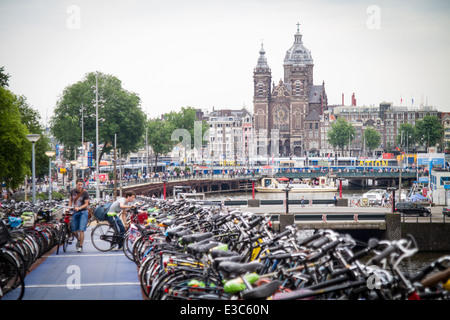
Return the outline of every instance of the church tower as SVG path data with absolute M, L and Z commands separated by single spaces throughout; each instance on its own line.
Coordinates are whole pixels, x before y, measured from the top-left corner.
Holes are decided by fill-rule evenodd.
M 268 120 L 269 114 L 269 102 L 271 94 L 271 70 L 267 63 L 266 53 L 262 44 L 259 52 L 259 56 L 257 64 L 255 68 L 253 77 L 254 81 L 254 94 L 253 98 L 254 110 L 254 125 L 256 135 L 263 134 L 267 137 L 269 126 Z M 261 149 L 257 151 L 260 154 L 265 154 L 266 150 L 266 146 L 260 145 Z
M 298 23 L 293 45 L 287 50 L 283 64 L 284 72 L 284 78 L 279 80 L 278 84 L 272 81 L 271 71 L 268 65 L 263 46 L 261 46 L 259 59 L 253 75 L 254 85 L 253 112 L 257 147 L 257 155 L 267 155 L 278 157 L 304 156 L 308 154 L 320 154 L 320 121 L 323 111 L 327 109 L 327 100 L 324 83 L 317 85 L 313 85 L 313 72 L 314 64 L 310 50 L 304 46 Z M 275 142 L 273 136 L 278 137 Z M 262 141 L 267 141 L 266 146 Z
M 294 43 L 292 47 L 287 50 L 284 61 L 284 82 L 292 87 L 292 96 L 301 97 L 306 101 L 310 93 L 309 89 L 312 84 L 313 86 L 313 69 L 314 65 L 311 53 L 303 44 L 302 35 L 299 30 L 300 23 L 297 24 L 297 32 L 294 36 Z
M 306 138 L 305 123 L 305 117 L 310 113 L 309 102 L 311 87 L 313 84 L 313 69 L 314 65 L 311 53 L 303 44 L 302 35 L 299 30 L 300 24 L 297 22 L 297 31 L 294 36 L 294 44 L 287 50 L 283 64 L 284 70 L 284 82 L 291 92 L 291 109 L 290 111 L 292 118 L 290 129 L 290 135 L 289 144 L 291 152 L 296 155 L 303 155 L 306 148 L 305 143 Z

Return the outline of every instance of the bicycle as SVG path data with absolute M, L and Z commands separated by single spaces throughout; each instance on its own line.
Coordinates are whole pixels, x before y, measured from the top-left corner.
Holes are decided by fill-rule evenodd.
M 24 276 L 18 265 L 14 261 L 6 252 L 5 246 L 11 239 L 10 235 L 3 221 L 0 221 L 0 299 L 15 300 L 20 300 L 23 298 L 25 287 Z
M 57 246 L 56 253 L 58 256 L 60 248 L 62 245 L 63 252 L 66 252 L 67 246 L 72 243 L 73 239 L 73 236 L 71 230 L 71 225 L 72 209 L 71 211 L 67 211 L 64 216 L 65 217 L 60 220 L 58 231 L 57 240 Z
M 119 228 L 116 221 L 114 217 L 117 213 L 113 214 L 110 220 L 105 222 L 101 222 L 94 227 L 91 232 L 91 238 L 93 246 L 98 250 L 102 252 L 107 252 L 120 245 L 123 244 L 124 239 L 124 235 L 120 235 Z

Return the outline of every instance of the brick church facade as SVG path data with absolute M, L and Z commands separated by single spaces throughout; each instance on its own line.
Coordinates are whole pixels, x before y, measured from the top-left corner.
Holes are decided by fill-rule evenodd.
M 322 114 L 327 108 L 327 98 L 324 85 L 314 85 L 313 78 L 314 63 L 310 51 L 303 45 L 302 36 L 297 26 L 297 32 L 294 36 L 294 42 L 291 48 L 287 50 L 283 64 L 284 72 L 284 79 L 280 79 L 277 85 L 272 81 L 271 70 L 267 62 L 263 46 L 261 46 L 258 61 L 253 73 L 254 85 L 253 110 L 256 139 L 256 151 L 258 155 L 272 155 L 281 157 L 298 156 L 304 156 L 308 154 L 320 154 L 320 123 Z

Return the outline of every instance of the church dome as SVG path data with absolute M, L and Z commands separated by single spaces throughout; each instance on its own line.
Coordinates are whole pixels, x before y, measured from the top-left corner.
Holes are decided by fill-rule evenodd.
M 288 50 L 287 50 L 284 62 L 285 65 L 313 65 L 313 60 L 310 52 L 303 44 L 302 39 L 302 35 L 298 29 L 295 35 L 295 40 L 293 46 Z

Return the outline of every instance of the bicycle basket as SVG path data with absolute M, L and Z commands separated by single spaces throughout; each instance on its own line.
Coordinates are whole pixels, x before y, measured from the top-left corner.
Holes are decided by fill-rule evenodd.
M 2 220 L 0 220 L 0 246 L 2 246 L 9 242 L 11 239 L 10 235 L 7 229 L 7 228 Z

